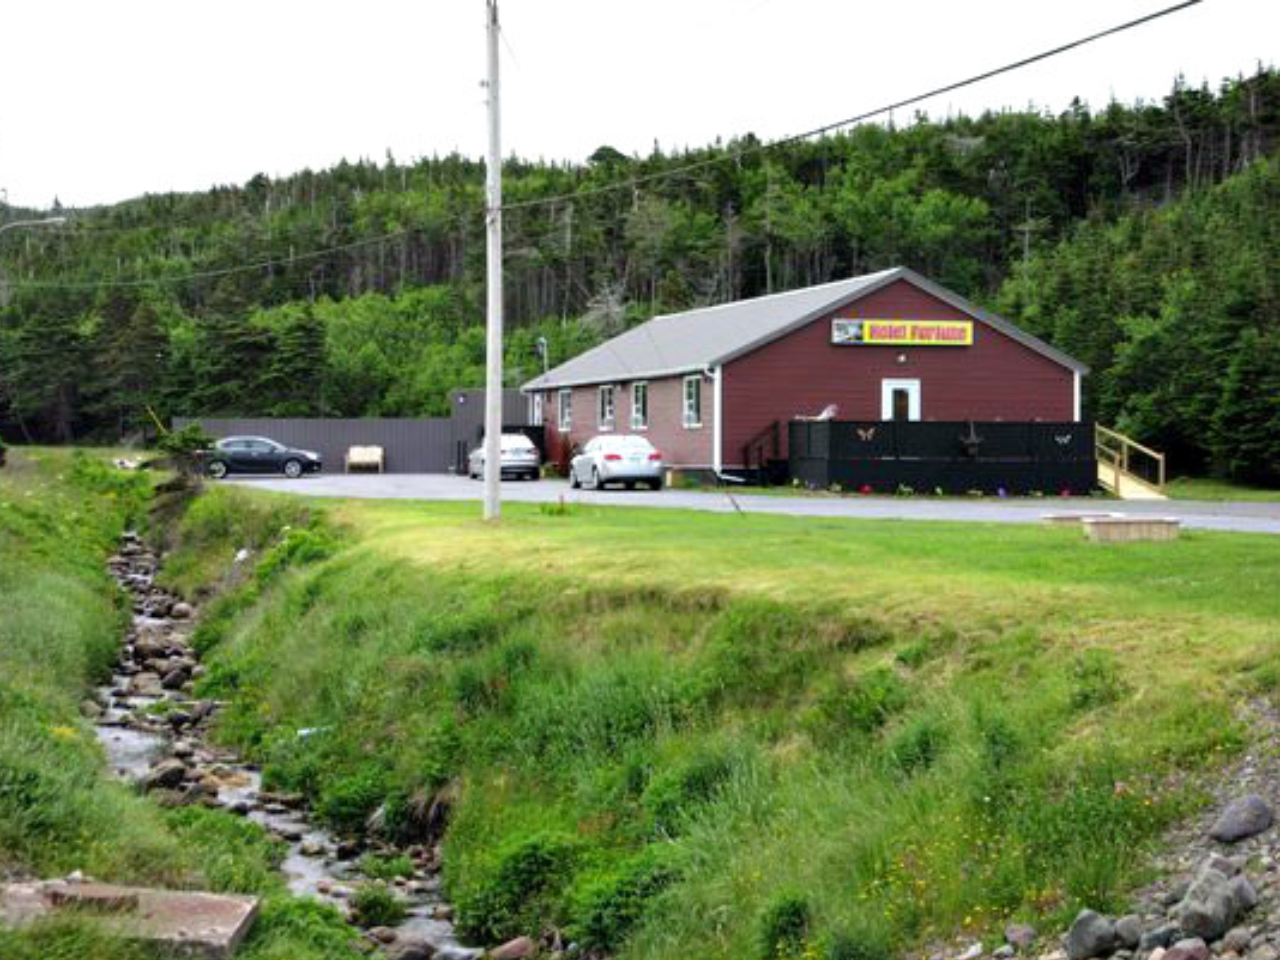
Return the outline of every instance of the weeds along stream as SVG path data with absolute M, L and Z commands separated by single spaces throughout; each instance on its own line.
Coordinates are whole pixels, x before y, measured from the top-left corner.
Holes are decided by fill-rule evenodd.
M 209 729 L 222 704 L 193 696 L 193 684 L 203 671 L 190 641 L 197 613 L 192 606 L 156 584 L 160 559 L 136 533 L 126 532 L 107 568 L 131 600 L 131 622 L 111 679 L 84 709 L 95 715 L 95 730 L 114 774 L 138 786 L 163 807 L 197 805 L 230 811 L 260 826 L 287 849 L 279 864 L 291 893 L 330 904 L 362 928 L 376 930 L 376 940 L 388 944 L 423 944 L 443 960 L 472 960 L 483 951 L 463 947 L 455 938 L 450 908 L 441 897 L 437 850 L 421 846 L 400 850 L 363 838 L 338 839 L 311 821 L 302 795 L 264 790 L 259 769 L 209 741 Z

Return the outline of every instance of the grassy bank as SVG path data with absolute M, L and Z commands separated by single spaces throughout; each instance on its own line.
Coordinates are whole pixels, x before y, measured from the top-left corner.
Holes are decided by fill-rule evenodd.
M 0 471 L 0 876 L 56 877 L 76 869 L 96 878 L 121 882 L 255 893 L 266 898 L 264 916 L 245 955 L 252 960 L 352 960 L 347 929 L 333 914 L 289 900 L 272 868 L 280 854 L 258 829 L 231 816 L 203 810 L 164 812 L 122 785 L 104 780 L 103 759 L 90 725 L 80 717 L 79 704 L 109 672 L 129 616 L 122 599 L 102 565 L 125 525 L 146 524 L 151 491 L 147 477 L 113 471 L 91 456 L 74 456 L 60 451 L 10 451 L 9 466 Z M 53 960 L 89 957 L 99 960 L 142 960 L 140 949 L 99 934 L 91 925 L 72 921 L 17 933 L 0 931 L 0 955 L 7 960 Z
M 1213 501 L 1268 502 L 1280 503 L 1280 490 L 1248 486 L 1210 478 L 1178 477 L 1167 483 L 1166 494 L 1175 499 Z
M 1165 788 L 1168 771 L 1214 763 L 1243 742 L 1230 708 L 1239 697 L 1275 688 L 1280 541 L 1190 531 L 1180 542 L 1100 548 L 1063 529 L 707 515 L 672 511 L 509 506 L 500 526 L 483 527 L 471 505 L 336 504 L 326 527 L 292 528 L 240 591 L 221 601 L 197 637 L 209 656 L 205 691 L 233 701 L 220 733 L 263 762 L 269 782 L 311 794 L 318 812 L 339 829 L 359 829 L 376 809 L 387 830 L 407 838 L 431 832 L 433 801 L 451 804 L 445 876 L 465 931 L 485 942 L 554 925 L 588 946 L 636 958 L 783 957 L 875 958 L 935 938 L 988 931 L 1010 916 L 1061 920 L 1083 903 L 1112 908 L 1139 872 L 1142 845 L 1197 798 Z M 235 518 L 295 503 L 223 489 L 183 523 L 177 570 L 253 534 Z

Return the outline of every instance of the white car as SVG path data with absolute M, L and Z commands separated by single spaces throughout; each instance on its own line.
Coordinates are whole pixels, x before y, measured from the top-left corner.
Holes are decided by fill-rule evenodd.
M 541 455 L 536 445 L 527 437 L 521 434 L 502 434 L 500 442 L 500 469 L 502 478 L 512 477 L 536 480 L 540 475 Z M 480 479 L 484 477 L 485 452 L 483 440 L 480 446 L 470 453 L 468 463 L 468 476 L 472 479 Z
M 661 453 L 643 436 L 624 435 L 600 435 L 589 441 L 570 463 L 569 478 L 571 486 L 576 489 L 587 485 L 600 490 L 608 483 L 619 483 L 632 490 L 638 484 L 644 484 L 655 490 L 662 489 L 664 464 Z

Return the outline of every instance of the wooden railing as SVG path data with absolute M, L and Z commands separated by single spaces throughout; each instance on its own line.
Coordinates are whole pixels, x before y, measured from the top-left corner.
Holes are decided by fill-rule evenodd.
M 1118 432 L 1097 424 L 1095 428 L 1095 446 L 1099 469 L 1099 480 L 1118 493 L 1124 480 L 1135 480 L 1152 488 L 1158 493 L 1163 494 L 1166 482 L 1166 464 L 1165 455 L 1141 444 Z
M 768 484 L 769 460 L 779 458 L 781 454 L 781 427 L 779 421 L 774 421 L 743 446 L 743 464 L 746 469 L 758 471 L 761 484 Z

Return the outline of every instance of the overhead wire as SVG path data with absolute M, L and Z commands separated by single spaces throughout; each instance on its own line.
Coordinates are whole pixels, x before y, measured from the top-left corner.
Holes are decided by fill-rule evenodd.
M 682 175 L 692 171 L 742 158 L 817 137 L 872 119 L 1025 67 L 1097 41 L 1135 28 L 1200 4 L 1205 0 L 1185 0 L 1172 6 L 963 79 L 894 102 L 847 118 L 767 142 L 734 148 L 720 154 L 673 168 L 592 187 L 557 196 L 504 203 L 503 210 L 507 210 L 562 203 L 583 197 L 619 190 L 633 189 L 654 182 Z
M 846 118 L 767 142 L 735 147 L 702 159 L 664 170 L 577 189 L 563 194 L 507 202 L 502 205 L 503 212 L 566 204 L 583 198 L 628 190 L 667 180 L 824 135 L 1029 66 L 1103 39 L 1128 31 L 1201 4 L 1205 0 L 1182 0 L 1176 4 L 1017 60 Z M 313 260 L 393 240 L 412 233 L 415 228 L 406 228 L 377 236 L 280 258 L 273 258 L 248 264 L 149 278 L 61 281 L 15 280 L 4 284 L 10 289 L 67 289 L 74 290 L 165 285 L 219 278 L 241 273 L 286 266 L 302 261 Z M 474 217 L 480 218 L 484 211 L 476 211 Z

